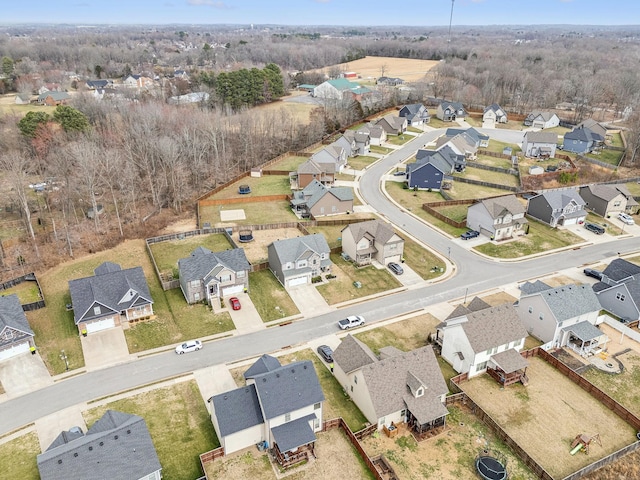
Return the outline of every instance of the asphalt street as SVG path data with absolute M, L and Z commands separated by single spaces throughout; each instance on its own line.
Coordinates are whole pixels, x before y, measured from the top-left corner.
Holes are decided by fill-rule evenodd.
M 201 351 L 179 356 L 172 351 L 142 358 L 135 361 L 75 376 L 21 397 L 8 400 L 0 405 L 0 435 L 70 406 L 183 374 L 212 365 L 233 362 L 299 344 L 337 332 L 336 322 L 347 315 L 362 314 L 369 323 L 386 319 L 443 302 L 511 283 L 598 261 L 608 257 L 638 249 L 638 240 L 634 238 L 621 239 L 610 243 L 589 246 L 520 262 L 501 263 L 472 254 L 435 230 L 398 208 L 383 195 L 379 186 L 380 177 L 400 161 L 409 157 L 421 146 L 437 136 L 439 132 L 428 132 L 413 140 L 367 170 L 362 177 L 360 185 L 362 196 L 387 219 L 445 256 L 451 248 L 450 260 L 455 263 L 456 273 L 447 281 L 371 300 L 322 315 L 295 322 L 284 327 L 273 327 L 245 335 L 230 337 L 209 343 Z

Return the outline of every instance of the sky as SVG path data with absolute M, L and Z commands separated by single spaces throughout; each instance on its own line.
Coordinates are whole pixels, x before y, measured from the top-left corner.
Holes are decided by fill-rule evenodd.
M 381 25 L 448 26 L 452 0 L 184 0 L 27 0 L 21 1 L 3 0 L 0 12 L 0 24 L 25 23 L 120 24 L 231 24 L 332 25 L 376 26 Z M 520 25 L 543 24 L 611 25 L 640 25 L 640 0 L 454 0 L 453 25 Z

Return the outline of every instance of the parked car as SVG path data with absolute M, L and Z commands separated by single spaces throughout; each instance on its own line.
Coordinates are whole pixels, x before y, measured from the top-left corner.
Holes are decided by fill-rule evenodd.
M 399 275 L 403 274 L 404 271 L 401 265 L 395 262 L 390 262 L 387 266 L 394 274 Z
M 395 176 L 404 176 L 406 175 L 406 171 L 397 171 L 392 174 Z
M 345 319 L 338 321 L 338 325 L 342 330 L 346 330 L 350 328 L 360 326 L 366 322 L 362 316 L 350 316 Z
M 183 343 L 177 346 L 175 350 L 177 354 L 182 354 L 186 353 L 200 350 L 202 347 L 202 343 L 198 340 L 192 340 Z
M 239 299 L 236 297 L 231 297 L 229 300 L 229 304 L 230 304 L 232 309 L 235 310 L 239 310 L 241 309 L 241 305 Z
M 583 272 L 587 276 L 600 280 L 602 279 L 603 273 L 600 271 L 593 269 L 589 268 L 585 268 Z
M 461 239 L 466 240 L 478 237 L 481 234 L 477 231 L 473 230 L 468 230 L 470 231 L 465 232 L 462 234 L 461 235 Z
M 635 222 L 631 216 L 625 213 L 622 212 L 618 214 L 618 219 L 624 223 L 628 225 L 633 225 L 636 223 Z
M 332 363 L 333 361 L 333 351 L 329 346 L 325 345 L 320 345 L 317 349 L 318 354 L 328 363 Z
M 584 223 L 586 229 L 596 234 L 600 235 L 605 233 L 605 229 L 601 226 L 596 224 L 586 222 L 585 225 Z

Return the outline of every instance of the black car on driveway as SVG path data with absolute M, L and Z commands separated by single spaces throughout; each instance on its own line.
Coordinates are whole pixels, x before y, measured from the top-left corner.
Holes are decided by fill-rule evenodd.
M 332 359 L 333 352 L 331 348 L 329 346 L 325 345 L 320 345 L 317 349 L 318 354 L 328 363 L 332 363 L 333 361 L 333 357 Z
M 585 275 L 594 278 L 598 280 L 602 280 L 603 274 L 601 271 L 589 268 L 585 268 L 583 272 Z
M 461 239 L 466 240 L 478 237 L 481 234 L 477 231 L 473 230 L 468 230 L 470 231 L 465 232 L 462 234 L 461 235 Z

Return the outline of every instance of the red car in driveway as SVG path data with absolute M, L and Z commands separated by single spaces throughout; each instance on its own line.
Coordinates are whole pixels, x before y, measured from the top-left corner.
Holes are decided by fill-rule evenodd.
M 230 305 L 233 310 L 239 310 L 241 309 L 241 305 L 239 299 L 236 297 L 231 297 L 229 300 Z

